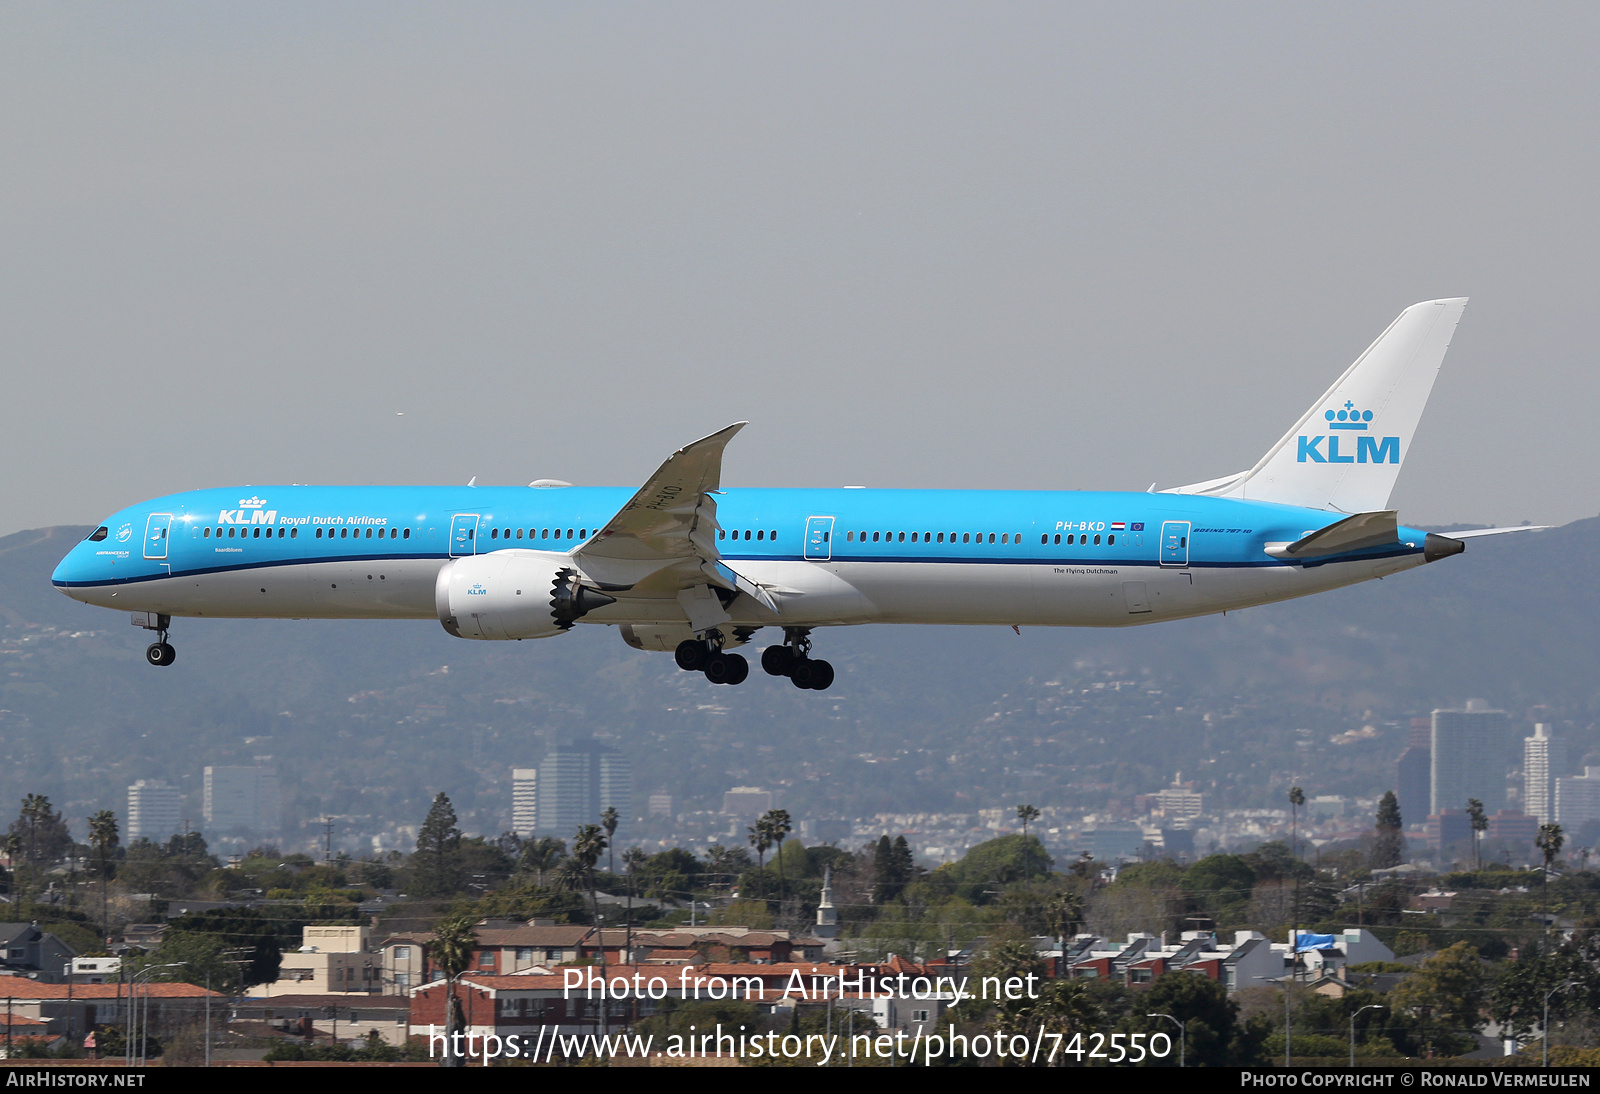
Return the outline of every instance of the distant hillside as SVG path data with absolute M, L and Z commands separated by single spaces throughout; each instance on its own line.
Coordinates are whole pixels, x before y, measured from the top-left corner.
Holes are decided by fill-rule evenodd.
M 1464 556 L 1349 590 L 1208 619 L 1111 631 L 990 628 L 844 628 L 815 636 L 840 673 L 834 691 L 806 694 L 758 672 L 740 687 L 716 687 L 675 669 L 669 657 L 631 651 L 611 628 L 581 627 L 566 637 L 505 645 L 454 640 L 434 623 L 178 620 L 173 635 L 179 662 L 168 671 L 143 664 L 144 635 L 118 614 L 73 603 L 49 587 L 50 570 L 85 528 L 52 528 L 0 538 L 0 720 L 7 761 L 0 773 L 0 806 L 8 821 L 23 793 L 45 792 L 72 817 L 125 805 L 125 786 L 137 778 L 166 777 L 189 789 L 197 822 L 201 766 L 271 759 L 283 772 L 293 818 L 330 812 L 417 824 L 437 790 L 450 792 L 468 828 L 493 834 L 509 822 L 509 768 L 536 762 L 547 739 L 595 731 L 635 754 L 638 792 L 669 789 L 685 808 L 714 808 L 730 784 L 784 785 L 796 817 L 1013 806 L 1020 800 L 1097 809 L 1108 797 L 1156 791 L 1180 768 L 1221 801 L 1262 805 L 1289 774 L 1326 793 L 1371 794 L 1386 787 L 1407 717 L 1472 697 L 1570 727 L 1575 761 L 1598 744 L 1600 595 L 1583 577 L 1600 563 L 1596 518 L 1553 530 L 1472 542 Z M 1330 737 L 1372 723 L 1377 736 L 1333 746 Z

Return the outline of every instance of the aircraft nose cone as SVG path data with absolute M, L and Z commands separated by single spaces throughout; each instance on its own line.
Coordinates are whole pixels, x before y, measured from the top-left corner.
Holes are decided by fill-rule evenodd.
M 1424 560 L 1428 563 L 1444 558 L 1462 553 L 1466 546 L 1464 541 L 1452 539 L 1448 537 L 1428 532 L 1424 541 Z

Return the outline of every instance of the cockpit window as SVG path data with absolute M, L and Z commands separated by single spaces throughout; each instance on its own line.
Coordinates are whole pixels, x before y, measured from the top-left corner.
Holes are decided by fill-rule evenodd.
M 96 529 L 87 537 L 87 541 L 92 542 L 99 542 L 105 540 L 108 535 L 108 526 L 101 526 Z

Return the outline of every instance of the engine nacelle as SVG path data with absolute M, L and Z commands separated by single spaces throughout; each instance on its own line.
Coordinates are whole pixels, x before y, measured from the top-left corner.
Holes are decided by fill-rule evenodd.
M 583 583 L 582 577 L 569 555 L 546 552 L 511 550 L 454 559 L 441 568 L 435 586 L 436 607 L 441 624 L 453 636 L 470 639 L 501 640 L 540 638 L 565 633 L 583 614 L 616 600 Z

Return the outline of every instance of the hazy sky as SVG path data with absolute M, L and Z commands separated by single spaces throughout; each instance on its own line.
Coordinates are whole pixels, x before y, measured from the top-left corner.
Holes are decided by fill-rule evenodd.
M 0 9 L 0 302 L 7 468 L 0 531 L 95 520 L 139 499 L 208 485 L 319 482 L 639 483 L 674 447 L 740 418 L 752 421 L 728 452 L 725 484 L 1144 489 L 1204 479 L 1248 467 L 1407 304 L 1440 296 L 1472 296 L 1394 499 L 1409 522 L 1563 522 L 1600 512 L 1593 444 L 1600 375 L 1595 367 L 1600 6 L 1565 4 L 428 4 L 290 4 L 12 4 Z

